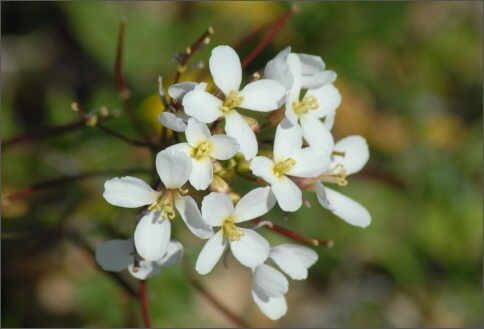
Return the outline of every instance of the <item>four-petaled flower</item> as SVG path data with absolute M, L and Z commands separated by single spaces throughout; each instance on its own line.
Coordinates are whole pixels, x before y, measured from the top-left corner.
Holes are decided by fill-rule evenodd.
M 344 138 L 335 144 L 331 163 L 328 171 L 318 177 L 319 181 L 316 184 L 316 191 L 318 200 L 322 206 L 352 225 L 363 227 L 369 226 L 371 220 L 371 216 L 367 210 L 362 205 L 348 197 L 338 192 L 323 185 L 322 182 L 335 183 L 342 186 L 347 185 L 346 177 L 361 170 L 369 158 L 369 150 L 365 139 L 358 135 L 355 135 Z
M 323 173 L 328 169 L 330 161 L 329 155 L 322 149 L 315 147 L 308 147 L 302 148 L 302 135 L 301 128 L 297 125 L 292 124 L 289 120 L 284 119 L 277 127 L 274 143 L 274 159 L 272 160 L 263 156 L 258 156 L 251 160 L 250 168 L 253 174 L 262 178 L 269 183 L 281 209 L 285 211 L 296 211 L 302 204 L 302 193 L 299 187 L 287 176 L 306 177 L 314 177 Z
M 228 244 L 233 254 L 242 265 L 249 267 L 255 267 L 261 265 L 267 258 L 270 248 L 269 243 L 260 235 L 252 229 L 237 227 L 236 224 L 261 216 L 268 212 L 275 204 L 275 199 L 269 187 L 260 187 L 251 191 L 239 200 L 235 207 L 232 201 L 227 194 L 215 192 L 211 193 L 202 200 L 202 215 L 206 222 L 215 227 L 222 227 L 206 243 L 200 253 L 196 263 L 196 270 L 201 274 L 206 274 L 210 272 L 217 262 Z
M 225 117 L 225 130 L 228 135 L 236 139 L 240 147 L 240 151 L 248 161 L 257 154 L 258 144 L 254 132 L 243 116 L 236 111 L 237 107 L 255 111 L 266 112 L 279 108 L 285 94 L 285 89 L 280 83 L 270 79 L 262 79 L 251 82 L 239 91 L 242 80 L 242 71 L 240 59 L 235 51 L 230 46 L 219 46 L 213 49 L 209 62 L 210 71 L 215 84 L 225 96 L 224 101 L 205 91 L 195 90 L 188 92 L 183 99 L 183 105 L 186 113 L 204 123 L 212 123 L 220 117 Z
M 174 149 L 185 152 L 192 159 L 192 168 L 189 180 L 192 186 L 198 190 L 205 190 L 213 180 L 213 167 L 212 163 L 213 159 L 220 160 L 226 160 L 234 156 L 239 149 L 239 146 L 234 138 L 224 135 L 217 135 L 211 136 L 210 132 L 206 125 L 193 118 L 189 118 L 185 133 L 187 141 L 186 143 L 180 143 L 172 146 L 166 149 Z
M 149 212 L 141 218 L 135 229 L 134 241 L 138 254 L 146 260 L 156 261 L 165 255 L 171 235 L 171 221 L 176 215 L 175 207 L 191 231 L 200 238 L 207 238 L 213 234 L 213 229 L 204 222 L 194 199 L 190 196 L 183 196 L 180 192 L 186 192 L 181 188 L 188 180 L 192 166 L 190 158 L 182 152 L 173 150 L 165 150 L 158 153 L 156 160 L 156 168 L 160 178 L 166 188 L 162 191 L 155 191 L 146 183 L 138 178 L 130 177 L 116 178 L 106 181 L 103 197 L 111 204 L 129 208 L 134 208 L 149 205 Z
M 143 260 L 135 251 L 133 238 L 125 240 L 116 239 L 103 242 L 96 248 L 95 257 L 99 265 L 106 271 L 118 272 L 128 268 L 131 275 L 141 280 L 157 275 L 161 272 L 163 268 L 180 263 L 183 256 L 183 247 L 178 241 L 174 240 L 169 241 L 165 255 L 156 261 Z
M 255 302 L 264 314 L 273 320 L 277 320 L 287 312 L 287 304 L 284 296 L 288 290 L 288 282 L 285 276 L 280 272 L 267 264 L 263 264 L 252 269 L 253 275 L 252 295 Z M 308 273 L 307 269 L 315 263 L 318 257 L 317 253 L 311 249 L 303 246 L 291 244 L 282 244 L 270 249 L 268 259 L 276 265 L 291 278 L 295 280 L 301 280 L 306 279 Z

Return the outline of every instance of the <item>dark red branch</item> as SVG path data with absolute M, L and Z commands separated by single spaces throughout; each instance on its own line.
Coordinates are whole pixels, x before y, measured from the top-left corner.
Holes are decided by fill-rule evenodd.
M 140 301 L 143 320 L 144 324 L 146 328 L 150 328 L 152 327 L 150 318 L 148 310 L 147 286 L 145 280 L 140 280 L 139 283 L 140 288 L 139 297 Z
M 262 39 L 258 45 L 244 58 L 241 65 L 244 70 L 257 56 L 269 43 L 282 28 L 292 15 L 296 12 L 296 8 L 294 6 L 278 19 L 264 39 Z
M 288 237 L 294 240 L 313 245 L 314 246 L 319 246 L 332 247 L 335 243 L 331 240 L 324 240 L 313 238 L 307 237 L 294 232 L 281 226 L 271 223 L 271 225 L 265 225 L 265 227 L 271 230 Z M 265 220 L 258 218 L 250 220 L 257 224 L 262 222 Z

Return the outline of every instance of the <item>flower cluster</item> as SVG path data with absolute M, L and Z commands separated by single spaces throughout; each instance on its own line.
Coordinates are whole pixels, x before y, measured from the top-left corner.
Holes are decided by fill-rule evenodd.
M 179 217 L 196 237 L 207 240 L 198 257 L 195 268 L 200 275 L 209 274 L 227 249 L 243 265 L 251 269 L 253 274 L 252 297 L 259 307 L 270 319 L 278 319 L 287 312 L 285 296 L 288 290 L 287 276 L 295 280 L 305 279 L 318 257 L 314 250 L 298 244 L 284 244 L 273 246 L 258 232 L 260 219 L 277 205 L 285 212 L 296 212 L 303 204 L 303 190 L 316 192 L 318 201 L 322 206 L 352 225 L 364 227 L 370 224 L 371 218 L 366 209 L 358 203 L 327 186 L 330 182 L 343 186 L 347 184 L 347 176 L 360 170 L 369 158 L 368 146 L 361 136 L 350 136 L 335 143 L 331 130 L 341 99 L 339 91 L 333 84 L 336 78 L 335 72 L 325 69 L 325 64 L 320 57 L 304 54 L 293 53 L 289 47 L 282 51 L 244 85 L 241 62 L 236 52 L 230 46 L 218 46 L 213 49 L 209 62 L 209 67 L 216 89 L 207 91 L 207 83 L 185 82 L 169 86 L 168 93 L 172 101 L 159 118 L 162 125 L 178 134 L 177 142 L 161 150 L 156 157 L 156 168 L 161 182 L 158 187 L 152 187 L 140 179 L 132 177 L 113 178 L 105 182 L 104 198 L 113 205 L 131 208 L 143 207 L 132 238 L 125 240 L 113 240 L 102 243 L 96 250 L 96 259 L 106 271 L 120 271 L 126 268 L 137 278 L 145 279 L 159 273 L 163 267 L 179 263 L 183 256 L 183 246 L 171 236 L 172 221 Z M 242 196 L 232 182 L 232 178 L 237 175 L 250 179 L 252 190 Z M 274 138 L 257 139 L 261 130 L 273 133 L 272 127 L 276 128 Z M 198 206 L 193 194 L 195 189 L 204 198 Z

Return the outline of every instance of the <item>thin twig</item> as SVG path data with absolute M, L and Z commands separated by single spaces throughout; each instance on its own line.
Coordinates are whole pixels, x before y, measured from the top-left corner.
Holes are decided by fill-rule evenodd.
M 135 168 L 132 169 L 116 170 L 106 170 L 94 172 L 89 172 L 76 175 L 41 182 L 24 188 L 6 197 L 2 198 L 2 203 L 7 204 L 14 201 L 25 197 L 35 192 L 46 189 L 63 185 L 74 181 L 93 177 L 106 175 L 111 174 L 117 174 L 124 173 L 124 174 L 136 172 L 150 172 L 147 169 Z
M 235 324 L 240 327 L 245 328 L 251 328 L 248 324 L 237 315 L 227 308 L 208 290 L 198 281 L 196 277 L 192 271 L 186 263 L 184 263 L 183 266 L 186 275 L 190 283 L 214 306 Z
M 147 148 L 154 149 L 156 146 L 153 144 L 133 139 L 126 136 L 118 133 L 106 127 L 99 123 L 99 119 L 98 116 L 94 116 L 90 115 L 85 112 L 79 107 L 78 103 L 73 103 L 71 106 L 74 112 L 78 113 L 88 126 L 97 128 L 104 132 L 125 142 L 134 146 L 149 147 Z
M 214 32 L 213 28 L 209 27 L 193 44 L 192 46 L 187 48 L 180 61 L 176 73 L 173 84 L 177 84 L 179 80 L 181 75 L 185 72 L 187 63 L 194 53 L 196 51 L 204 44 L 208 44 L 209 40 L 210 42 L 209 36 L 213 34 Z
M 136 116 L 130 101 L 130 91 L 127 86 L 124 78 L 122 65 L 123 51 L 124 38 L 125 34 L 125 29 L 127 21 L 126 18 L 122 18 L 120 24 L 118 38 L 115 67 L 115 73 L 116 81 L 120 98 L 123 103 L 125 109 L 133 125 L 137 131 L 139 136 L 144 138 L 146 141 L 150 141 L 150 137 L 140 124 Z
M 139 283 L 140 290 L 139 295 L 143 320 L 144 324 L 146 328 L 152 328 L 151 321 L 148 310 L 147 289 L 146 281 L 144 280 L 140 280 Z
M 262 39 L 259 43 L 243 60 L 241 65 L 244 70 L 257 56 L 267 45 L 275 36 L 282 28 L 292 15 L 296 12 L 296 8 L 294 6 L 280 17 L 269 32 L 264 39 Z
M 271 223 L 271 225 L 264 225 L 264 227 L 288 237 L 294 240 L 302 242 L 316 246 L 323 246 L 331 248 L 334 244 L 333 240 L 323 240 L 314 238 L 306 237 L 283 227 L 275 224 Z M 264 221 L 264 220 L 260 218 L 250 220 L 254 223 L 258 224 Z

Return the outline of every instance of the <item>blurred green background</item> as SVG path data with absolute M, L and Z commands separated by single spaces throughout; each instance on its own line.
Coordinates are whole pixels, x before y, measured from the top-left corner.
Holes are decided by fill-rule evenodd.
M 273 221 L 308 236 L 335 240 L 333 249 L 314 248 L 320 256 L 305 282 L 290 281 L 287 315 L 275 322 L 267 319 L 254 304 L 250 295 L 251 273 L 231 259 L 227 270 L 220 264 L 201 280 L 225 305 L 255 327 L 482 327 L 483 289 L 482 218 L 483 2 L 297 2 L 298 11 L 248 69 L 247 74 L 258 69 L 289 44 L 293 51 L 321 56 L 329 69 L 339 74 L 335 84 L 343 95 L 333 131 L 336 140 L 358 133 L 368 140 L 371 156 L 363 171 L 351 177 L 343 192 L 363 204 L 372 213 L 372 224 L 363 230 L 349 225 L 321 208 L 312 194 L 304 194 L 313 206 L 285 216 L 275 209 Z M 215 31 L 211 43 L 190 61 L 207 60 L 213 47 L 222 44 L 234 44 L 259 27 L 271 23 L 291 7 L 291 2 L 2 2 L 1 76 L 2 86 L 1 143 L 21 135 L 54 126 L 64 125 L 80 119 L 69 107 L 76 100 L 86 112 L 105 106 L 110 110 L 120 109 L 121 116 L 104 125 L 130 137 L 137 136 L 119 100 L 114 75 L 117 36 L 121 17 L 128 19 L 124 49 L 124 70 L 134 106 L 143 125 L 154 137 L 160 128 L 156 118 L 162 110 L 157 93 L 157 76 L 164 76 L 166 88 L 176 73 L 172 54 L 183 51 L 211 25 Z M 142 327 L 138 301 L 96 264 L 90 251 L 107 239 L 128 237 L 133 233 L 136 210 L 113 207 L 102 198 L 104 180 L 121 175 L 126 168 L 151 168 L 153 162 L 147 149 L 133 147 L 92 128 L 86 127 L 61 134 L 2 146 L 2 198 L 33 184 L 90 171 L 109 170 L 113 173 L 46 188 L 11 203 L 2 202 L 2 327 Z M 193 288 L 181 266 L 173 266 L 148 282 L 152 323 L 159 327 L 230 327 L 235 325 Z M 185 245 L 186 261 L 192 268 L 204 241 L 194 241 L 180 220 L 176 222 L 173 235 Z M 262 233 L 274 244 L 289 241 L 266 230 Z M 256 45 L 257 38 L 238 51 L 242 58 Z M 192 70 L 182 78 L 196 79 L 200 71 Z M 150 175 L 143 171 L 130 174 L 148 180 Z M 136 290 L 136 282 L 122 273 Z

